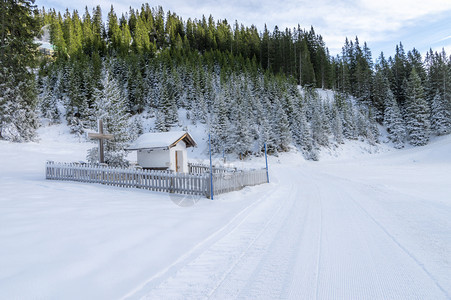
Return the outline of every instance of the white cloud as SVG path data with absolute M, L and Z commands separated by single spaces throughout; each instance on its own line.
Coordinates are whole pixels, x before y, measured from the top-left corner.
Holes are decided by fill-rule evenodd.
M 446 41 L 447 40 L 451 39 L 451 35 L 446 37 L 445 37 L 437 41 L 438 42 Z

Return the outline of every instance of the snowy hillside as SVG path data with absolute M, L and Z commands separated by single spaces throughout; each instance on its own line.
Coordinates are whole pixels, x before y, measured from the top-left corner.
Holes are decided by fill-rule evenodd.
M 320 153 L 323 159 L 319 162 L 305 161 L 301 154 L 293 151 L 269 158 L 271 183 L 219 196 L 213 202 L 205 198 L 195 199 L 153 192 L 71 182 L 45 181 L 44 176 L 45 160 L 70 161 L 85 160 L 86 152 L 94 144 L 78 142 L 64 125 L 40 128 L 39 132 L 40 142 L 19 144 L 0 141 L 0 246 L 0 299 L 139 299 L 235 299 L 449 299 L 451 295 L 451 184 L 451 136 L 436 138 L 428 146 L 397 150 L 381 147 L 370 149 L 358 142 L 348 142 L 339 148 Z M 193 127 L 194 137 L 201 146 L 189 155 L 201 160 L 206 142 L 200 127 Z M 248 161 L 233 163 L 250 167 L 264 164 L 264 159 L 255 157 Z

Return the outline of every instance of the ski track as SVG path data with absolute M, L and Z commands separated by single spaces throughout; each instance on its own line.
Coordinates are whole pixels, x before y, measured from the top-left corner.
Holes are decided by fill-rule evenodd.
M 186 254 L 182 256 L 169 266 L 164 269 L 153 276 L 138 287 L 123 297 L 123 299 L 132 299 L 144 297 L 148 290 L 152 290 L 163 282 L 169 278 L 171 278 L 175 271 L 181 269 L 211 247 L 211 245 L 215 243 L 234 230 L 239 226 L 246 221 L 252 211 L 253 207 L 264 201 L 277 191 L 272 190 L 261 199 L 253 202 L 242 210 L 229 222 L 205 239 L 197 244 L 197 245 Z
M 448 292 L 420 260 L 364 205 L 369 187 L 359 189 L 365 184 L 299 167 L 296 178 L 288 175 L 276 180 L 285 184 L 276 184 L 272 192 L 243 210 L 239 219 L 228 224 L 214 234 L 215 238 L 209 238 L 200 243 L 197 250 L 191 252 L 128 295 L 132 299 L 343 299 L 450 299 Z

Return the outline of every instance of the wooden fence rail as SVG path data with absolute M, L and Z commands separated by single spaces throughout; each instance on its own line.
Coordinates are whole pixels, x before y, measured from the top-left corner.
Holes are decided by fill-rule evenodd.
M 122 187 L 146 189 L 154 191 L 183 194 L 200 195 L 210 197 L 210 174 L 207 172 L 195 172 L 194 174 L 174 173 L 163 171 L 134 169 L 118 168 L 99 165 L 95 165 L 71 163 L 59 163 L 48 161 L 46 164 L 46 179 L 53 180 L 62 180 L 95 183 Z M 217 171 L 213 174 L 213 195 L 216 195 L 241 189 L 246 186 L 251 186 L 267 182 L 266 173 L 265 169 L 230 172 L 226 172 L 217 167 Z M 198 165 L 197 171 L 201 170 Z
M 239 171 L 231 173 L 219 173 L 213 174 L 213 195 L 216 195 L 220 194 L 239 190 L 247 186 L 252 186 L 262 184 L 267 182 L 266 169 L 257 169 L 255 170 L 251 170 Z M 208 191 L 206 192 L 210 193 L 210 186 L 207 186 Z
M 201 164 L 188 163 L 188 167 L 190 175 L 191 174 L 198 174 L 209 173 L 210 171 L 210 167 L 209 165 Z M 212 168 L 213 174 L 235 172 L 237 171 L 237 168 L 230 168 L 219 166 L 213 166 Z

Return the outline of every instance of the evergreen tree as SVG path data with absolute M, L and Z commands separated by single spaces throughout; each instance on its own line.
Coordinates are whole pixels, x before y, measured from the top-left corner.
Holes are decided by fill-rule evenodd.
M 337 143 L 342 144 L 344 143 L 343 128 L 343 121 L 339 112 L 338 108 L 336 104 L 334 104 L 332 112 L 332 115 L 331 130 L 333 134 L 334 138 Z
M 354 109 L 351 103 L 350 99 L 346 98 L 345 96 L 340 94 L 336 94 L 335 99 L 338 108 L 340 112 L 341 119 L 343 122 L 343 134 L 345 138 L 353 140 L 357 139 L 357 133 L 354 114 Z
M 403 106 L 406 99 L 406 85 L 405 83 L 408 79 L 409 74 L 407 68 L 407 59 L 402 43 L 396 46 L 396 51 L 394 59 L 388 59 L 391 66 L 393 76 L 393 80 L 391 80 L 391 88 L 394 94 L 396 99 L 401 106 Z
M 101 82 L 102 88 L 96 90 L 94 95 L 93 120 L 103 120 L 104 128 L 104 132 L 115 135 L 113 141 L 107 141 L 105 147 L 105 162 L 114 166 L 125 166 L 129 163 L 125 159 L 126 153 L 125 149 L 130 140 L 128 124 L 129 114 L 128 116 L 125 99 L 122 95 L 117 82 L 112 76 L 107 66 L 104 71 Z M 98 157 L 98 148 L 96 147 L 89 151 L 87 159 L 91 162 L 96 162 Z
M 312 135 L 309 124 L 307 121 L 304 108 L 300 108 L 298 112 L 298 130 L 293 133 L 293 137 L 296 143 L 300 148 L 305 158 L 309 160 L 314 160 L 314 161 L 318 160 L 318 154 L 313 144 L 313 140 Z
M 375 116 L 376 120 L 380 123 L 384 120 L 384 113 L 386 106 L 385 100 L 387 99 L 386 94 L 388 89 L 390 89 L 389 83 L 382 70 L 380 66 L 376 66 L 376 73 L 374 77 L 373 84 L 373 98 L 372 105 L 375 109 Z
M 274 132 L 276 135 L 277 140 L 278 150 L 284 152 L 289 150 L 289 146 L 292 141 L 292 137 L 289 124 L 288 118 L 279 101 L 276 101 L 274 105 L 274 115 L 273 124 Z
M 395 99 L 393 94 L 390 89 L 387 89 L 386 94 L 384 118 L 384 126 L 386 126 L 389 140 L 393 142 L 395 148 L 399 149 L 404 147 L 404 142 L 406 133 L 404 121 L 403 120 L 397 103 Z
M 429 138 L 430 130 L 429 111 L 429 107 L 424 97 L 424 93 L 420 78 L 413 68 L 407 83 L 406 96 L 406 113 L 405 117 L 406 121 L 406 128 L 409 141 L 412 145 L 417 146 L 427 145 Z
M 251 151 L 251 139 L 249 127 L 250 127 L 250 123 L 248 118 L 243 110 L 238 111 L 237 121 L 233 127 L 233 132 L 230 133 L 234 140 L 234 144 L 233 148 L 235 152 L 239 155 L 240 159 L 248 155 Z
M 35 67 L 37 54 L 36 50 L 37 46 L 34 42 L 34 38 L 38 33 L 38 19 L 33 16 L 36 12 L 33 2 L 27 0 L 21 1 L 12 0 L 8 1 L 0 1 L 0 119 L 0 138 L 7 139 L 13 141 L 28 141 L 34 138 L 37 125 L 35 112 L 36 102 L 36 91 L 34 79 L 34 75 L 30 68 Z
M 60 113 L 58 109 L 58 104 L 56 94 L 51 87 L 49 77 L 45 77 L 43 80 L 42 91 L 38 97 L 38 105 L 41 115 L 41 117 L 46 118 L 52 123 L 59 123 L 60 119 Z
M 317 99 L 316 106 L 314 109 L 312 118 L 311 122 L 312 138 L 316 145 L 323 146 L 329 146 L 328 131 L 327 133 L 328 127 L 325 125 L 329 122 L 325 116 L 324 111 L 319 99 Z
M 212 147 L 214 148 L 215 152 L 219 153 L 223 150 L 229 152 L 230 145 L 227 144 L 227 137 L 229 126 L 229 122 L 227 114 L 227 108 L 223 94 L 219 94 L 216 98 L 214 109 L 214 113 L 213 121 L 211 125 L 212 131 Z
M 431 130 L 438 135 L 443 135 L 451 133 L 451 116 L 449 112 L 446 108 L 446 104 L 440 95 L 438 90 L 431 104 Z
M 21 89 L 27 89 L 28 87 L 24 86 L 24 83 L 20 82 L 18 86 L 14 88 L 7 87 L 4 91 L 3 89 L 0 96 L 0 113 L 1 111 L 0 120 L 0 137 L 13 142 L 26 142 L 34 139 L 35 135 L 35 130 L 38 126 L 38 121 L 35 112 L 28 106 L 26 101 L 22 97 Z

